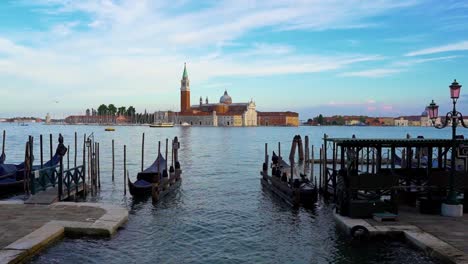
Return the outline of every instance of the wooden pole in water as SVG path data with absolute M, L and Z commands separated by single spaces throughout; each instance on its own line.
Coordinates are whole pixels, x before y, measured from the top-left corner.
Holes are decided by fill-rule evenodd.
M 157 172 L 159 175 L 160 169 L 160 160 L 159 158 L 161 146 L 161 142 L 159 140 L 158 143 L 158 147 L 157 162 L 158 160 L 157 165 Z
M 43 137 L 41 133 L 40 138 L 40 158 L 41 170 L 43 167 Z
M 4 155 L 5 151 L 5 146 L 6 132 L 7 131 L 3 130 L 3 134 L 2 145 L 2 154 L 0 155 L 4 156 L 5 154 Z
M 52 160 L 53 154 L 53 145 L 52 138 L 52 134 L 50 134 L 50 160 Z
M 126 162 L 126 145 L 124 145 L 124 194 L 126 197 L 126 191 L 127 181 L 127 177 Z
M 281 144 L 282 143 L 278 142 L 278 155 L 281 159 Z
M 309 149 L 309 137 L 307 136 L 305 136 L 305 161 L 306 163 L 310 162 Z
M 165 167 L 167 173 L 168 171 L 167 172 L 168 167 L 167 169 L 168 164 L 167 160 L 168 156 L 168 138 L 166 138 L 166 145 L 165 154 L 166 165 Z
M 75 132 L 74 142 L 75 144 L 74 160 L 74 168 L 78 167 L 77 166 L 77 132 Z
M 311 145 L 311 162 L 312 160 L 311 167 L 311 180 L 313 180 L 314 176 L 314 167 L 315 163 L 314 154 L 314 147 L 315 146 Z
M 84 134 L 83 143 L 83 151 L 82 155 L 83 161 L 83 170 L 82 168 L 83 174 L 83 185 L 84 191 L 83 189 L 83 193 L 85 196 L 87 191 L 86 180 L 86 134 Z
M 69 170 L 70 166 L 69 153 L 70 153 L 69 149 L 70 151 L 70 147 L 68 144 L 67 153 L 67 170 Z
M 171 167 L 175 166 L 174 165 L 174 140 L 172 140 L 171 153 Z
M 265 163 L 268 167 L 268 143 L 265 143 Z
M 144 169 L 144 145 L 145 137 L 145 133 L 143 133 L 142 136 L 142 154 L 141 159 L 142 157 L 141 162 L 141 171 L 145 170 Z
M 98 186 L 99 190 L 101 188 L 100 173 L 100 145 L 101 144 L 97 143 L 97 168 L 98 182 Z
M 303 162 L 304 160 L 304 149 L 302 139 L 299 134 L 297 137 L 297 142 L 299 154 L 299 162 Z
M 112 182 L 114 182 L 115 166 L 115 159 L 114 144 L 114 139 L 112 139 Z
M 320 148 L 319 153 L 319 180 L 320 190 L 322 190 L 323 185 L 322 180 L 322 176 L 323 172 L 322 168 L 323 164 L 322 165 L 323 161 L 323 157 L 322 159 L 323 153 L 323 148 Z

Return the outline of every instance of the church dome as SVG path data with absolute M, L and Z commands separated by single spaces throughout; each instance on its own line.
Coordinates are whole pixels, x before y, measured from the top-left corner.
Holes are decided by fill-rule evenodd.
M 225 104 L 232 104 L 232 98 L 228 95 L 227 91 L 225 91 L 223 96 L 220 99 L 220 103 Z

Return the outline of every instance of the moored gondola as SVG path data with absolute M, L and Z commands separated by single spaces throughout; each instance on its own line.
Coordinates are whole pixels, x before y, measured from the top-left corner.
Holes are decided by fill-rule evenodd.
M 287 203 L 292 206 L 310 206 L 314 205 L 318 197 L 318 191 L 316 187 L 305 174 L 299 173 L 299 175 L 295 175 L 294 164 L 295 144 L 300 144 L 300 136 L 295 136 L 290 158 L 291 162 L 291 165 L 285 162 L 282 158 L 273 151 L 271 167 L 271 174 L 268 173 L 268 160 L 266 157 L 261 174 L 262 175 L 261 182 L 262 186 L 269 190 Z M 266 152 L 265 155 L 267 157 Z
M 31 169 L 27 169 L 25 162 L 18 164 L 0 164 L 0 196 L 12 194 L 19 193 L 25 190 L 25 184 L 24 180 L 25 174 L 31 173 Z M 41 165 L 32 166 L 32 171 L 47 169 L 55 169 L 58 165 L 60 161 L 60 155 L 64 155 L 68 149 L 62 149 L 61 145 L 59 145 L 52 159 Z M 32 163 L 34 159 L 30 159 L 28 152 L 25 159 Z
M 159 152 L 157 159 L 153 163 L 153 164 L 143 171 L 138 173 L 136 182 L 132 182 L 128 178 L 128 185 L 131 196 L 147 196 L 151 195 L 153 186 L 158 184 L 165 179 L 162 179 L 160 179 L 162 174 L 163 178 L 165 174 L 168 175 L 165 169 L 167 161 L 163 157 Z
M 163 174 L 162 180 L 157 184 L 153 185 L 152 192 L 152 199 L 153 203 L 157 203 L 164 197 L 177 189 L 181 186 L 182 179 L 181 176 L 182 172 L 180 164 L 178 160 L 178 149 L 180 148 L 180 144 L 176 136 L 172 142 L 172 152 L 171 165 L 169 169 L 169 175 L 167 174 L 167 170 L 165 175 Z M 168 150 L 167 148 L 168 142 L 166 139 L 166 158 L 167 156 Z

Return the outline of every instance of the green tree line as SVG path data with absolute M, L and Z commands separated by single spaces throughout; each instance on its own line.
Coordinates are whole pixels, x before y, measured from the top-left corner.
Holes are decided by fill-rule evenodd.
M 114 116 L 118 115 L 133 116 L 136 114 L 136 109 L 132 106 L 127 107 L 123 106 L 117 108 L 114 104 L 104 105 L 106 104 L 101 104 L 97 109 L 97 114 L 100 115 L 105 115 Z

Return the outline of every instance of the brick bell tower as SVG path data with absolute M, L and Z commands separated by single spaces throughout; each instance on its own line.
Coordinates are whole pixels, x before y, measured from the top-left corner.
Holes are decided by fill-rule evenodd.
M 187 72 L 186 67 L 186 63 L 184 63 L 184 68 L 183 75 L 181 81 L 181 112 L 188 112 L 190 109 L 190 86 Z

